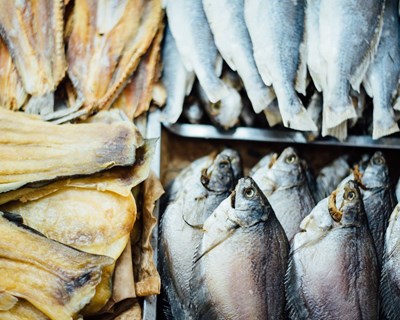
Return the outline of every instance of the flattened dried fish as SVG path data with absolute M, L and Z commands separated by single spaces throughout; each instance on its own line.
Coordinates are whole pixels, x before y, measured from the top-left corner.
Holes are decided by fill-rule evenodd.
M 19 1 L 5 0 L 0 2 L 0 32 L 8 47 L 26 92 L 32 96 L 29 101 L 26 107 L 27 112 L 34 113 L 47 114 L 53 112 L 54 104 L 54 92 L 57 86 L 64 76 L 67 68 L 64 50 L 63 37 L 63 29 L 64 25 L 63 16 L 64 4 L 62 0 L 42 1 Z
M 287 267 L 287 261 L 289 249 L 287 238 L 270 205 L 265 197 L 252 178 L 247 177 L 239 180 L 238 184 L 230 197 L 223 201 L 205 223 L 202 241 L 194 261 L 194 270 L 193 277 L 190 282 L 196 319 L 285 319 L 284 274 Z

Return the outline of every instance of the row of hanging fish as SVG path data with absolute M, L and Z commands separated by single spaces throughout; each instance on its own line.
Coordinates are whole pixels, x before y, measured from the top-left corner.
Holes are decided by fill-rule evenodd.
M 400 109 L 400 103 L 397 99 L 400 74 L 400 37 L 399 4 L 397 0 L 338 1 L 332 0 L 269 1 L 257 0 L 197 0 L 188 2 L 183 0 L 165 0 L 168 24 L 164 40 L 162 57 L 164 66 L 162 79 L 168 94 L 163 120 L 172 123 L 176 122 L 181 114 L 186 96 L 191 93 L 196 77 L 198 82 L 192 92 L 203 105 L 216 106 L 212 117 L 222 127 L 229 128 L 235 125 L 244 103 L 240 98 L 240 87 L 227 80 L 223 68 L 223 59 L 227 67 L 236 72 L 255 113 L 263 111 L 270 127 L 282 122 L 285 127 L 301 131 L 318 132 L 323 136 L 332 136 L 342 140 L 346 138 L 348 128 L 363 116 L 365 90 L 369 97 L 373 98 L 372 138 L 376 139 L 399 131 L 395 111 Z M 319 97 L 318 107 L 306 107 L 314 90 Z M 191 101 L 192 114 L 199 115 Z
M 346 156 L 340 157 L 322 169 L 316 177 L 307 165 L 292 148 L 287 148 L 279 155 L 269 154 L 250 170 L 248 177 L 243 177 L 241 157 L 235 150 L 229 149 L 200 158 L 179 173 L 169 186 L 163 201 L 164 210 L 160 222 L 159 263 L 165 300 L 165 315 L 169 319 L 377 319 L 384 315 L 388 319 L 400 319 L 399 271 L 400 267 L 400 222 L 399 215 L 400 205 L 396 206 L 394 187 L 390 180 L 388 167 L 382 152 L 377 152 L 371 157 L 365 156 L 351 169 Z
M 40 114 L 43 119 L 61 123 L 79 118 L 84 119 L 94 113 L 111 108 L 122 109 L 130 119 L 136 118 L 148 110 L 154 95 L 156 101 L 164 101 L 165 93 L 162 87 L 156 85 L 159 76 L 160 60 L 160 47 L 163 34 L 163 13 L 160 0 L 125 0 L 113 2 L 102 0 L 65 1 L 61 0 L 41 1 L 19 1 L 5 0 L 0 3 L 0 106 L 12 110 L 23 110 L 29 113 Z
M 135 125 L 119 112 L 104 111 L 80 124 L 55 124 L 44 121 L 38 116 L 7 110 L 0 108 L 0 249 L 0 289 L 0 319 L 40 319 L 69 320 L 96 314 L 96 319 L 106 319 L 128 309 L 136 311 L 135 319 L 141 319 L 141 308 L 137 298 L 160 293 L 160 280 L 153 258 L 153 250 L 149 242 L 152 230 L 156 223 L 153 213 L 154 202 L 162 195 L 162 188 L 159 182 L 150 176 L 150 165 L 155 147 L 155 141 L 143 139 Z

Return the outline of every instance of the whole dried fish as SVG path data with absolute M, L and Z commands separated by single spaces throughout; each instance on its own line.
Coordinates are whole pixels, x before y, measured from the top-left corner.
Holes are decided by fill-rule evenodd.
M 143 144 L 143 140 L 135 126 L 128 122 L 122 122 L 110 124 L 98 123 L 57 125 L 43 121 L 31 115 L 13 112 L 0 108 L 0 157 L 2 164 L 0 171 L 0 192 L 14 190 L 28 183 L 50 180 L 60 177 L 89 174 L 115 166 L 126 165 L 132 165 L 135 161 L 135 149 Z
M 375 53 L 377 48 L 382 28 L 384 0 L 369 0 L 365 1 L 353 0 L 349 1 L 321 0 L 320 7 L 319 27 L 320 33 L 320 49 L 321 55 L 325 62 L 322 76 L 326 77 L 326 84 L 323 89 L 324 107 L 322 112 L 327 129 L 337 127 L 348 119 L 356 117 L 356 112 L 350 97 L 350 87 L 359 92 L 359 87 Z
M 204 9 L 211 29 L 214 35 L 215 43 L 222 56 L 232 70 L 237 71 L 242 79 L 248 95 L 251 101 L 255 112 L 258 113 L 265 109 L 275 98 L 275 94 L 272 88 L 266 86 L 258 72 L 253 56 L 253 51 L 251 39 L 245 24 L 244 15 L 244 0 L 203 0 Z
M 183 63 L 188 71 L 194 71 L 201 85 L 210 101 L 214 103 L 220 100 L 227 94 L 227 90 L 223 83 L 218 77 L 220 75 L 222 66 L 222 60 L 219 55 L 216 47 L 214 43 L 214 39 L 209 26 L 203 9 L 202 0 L 194 0 L 190 1 L 182 0 L 166 0 L 166 11 L 171 32 L 176 42 L 177 48 L 181 56 Z
M 299 91 L 305 94 L 306 82 L 306 69 L 303 57 L 304 46 L 302 45 L 304 24 L 304 0 L 293 1 L 285 0 L 264 1 L 260 0 L 245 1 L 245 19 L 253 44 L 255 61 L 265 84 L 272 84 L 276 94 L 284 126 L 298 130 L 313 131 L 317 129 L 297 95 L 295 91 L 295 84 Z
M 299 230 L 300 223 L 305 216 L 310 213 L 315 204 L 312 194 L 309 188 L 307 178 L 301 161 L 293 148 L 288 147 L 284 150 L 279 157 L 266 166 L 262 167 L 255 172 L 252 177 L 267 197 L 278 219 L 285 231 L 289 242 Z
M 0 245 L 1 249 L 0 262 L 0 269 L 3 275 L 0 282 L 0 287 L 7 292 L 18 297 L 22 297 L 37 308 L 51 319 L 70 320 L 87 304 L 94 295 L 96 287 L 101 280 L 103 272 L 107 266 L 111 265 L 114 261 L 109 257 L 93 255 L 67 247 L 57 242 L 48 239 L 27 227 L 7 220 L 5 216 L 16 222 L 16 216 L 3 214 L 0 218 Z M 45 285 L 42 283 L 45 278 Z
M 234 166 L 240 166 L 240 158 L 234 150 L 225 150 L 225 152 L 218 154 L 211 165 L 200 174 L 192 177 L 190 186 L 185 186 L 186 190 L 180 193 L 174 202 L 170 202 L 163 214 L 160 226 L 160 256 L 161 274 L 166 295 L 171 308 L 172 317 L 178 319 L 189 319 L 192 315 L 189 307 L 191 302 L 189 298 L 190 293 L 189 282 L 191 272 L 193 255 L 202 235 L 200 228 L 204 222 L 214 210 L 229 194 L 234 187 L 238 178 L 235 174 Z M 182 172 L 186 174 L 191 172 Z
M 285 319 L 284 274 L 287 266 L 288 250 L 288 242 L 284 232 L 267 200 L 252 178 L 241 178 L 231 196 L 222 202 L 204 224 L 202 241 L 194 260 L 193 277 L 190 281 L 191 291 L 194 298 L 192 299 L 197 319 Z
M 373 240 L 369 230 L 360 192 L 355 181 L 349 181 L 344 186 L 342 192 L 343 196 L 336 199 L 340 204 L 335 206 L 335 193 L 331 194 L 331 198 L 322 200 L 302 222 L 301 227 L 303 231 L 298 233 L 293 239 L 286 278 L 286 293 L 291 319 L 378 319 L 379 275 L 378 265 Z
M 392 101 L 397 90 L 398 82 L 400 75 L 400 20 L 398 14 L 398 0 L 386 0 L 385 8 L 383 16 L 383 23 L 382 34 L 376 54 L 373 61 L 370 65 L 363 84 L 369 96 L 373 98 L 373 132 L 372 137 L 375 139 L 400 131 L 399 127 L 395 118 L 394 111 L 392 107 Z

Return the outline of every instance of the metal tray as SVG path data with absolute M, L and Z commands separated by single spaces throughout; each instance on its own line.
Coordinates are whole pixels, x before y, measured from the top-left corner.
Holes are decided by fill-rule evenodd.
M 170 132 L 182 137 L 207 139 L 247 141 L 266 142 L 271 142 L 328 146 L 363 148 L 400 150 L 400 138 L 385 137 L 378 140 L 374 140 L 368 136 L 362 136 L 350 135 L 343 143 L 333 138 L 325 138 L 309 141 L 304 133 L 298 131 L 265 129 L 243 127 L 239 127 L 226 131 L 220 130 L 212 125 L 198 124 L 189 124 L 183 123 L 169 124 L 163 123 L 163 126 Z

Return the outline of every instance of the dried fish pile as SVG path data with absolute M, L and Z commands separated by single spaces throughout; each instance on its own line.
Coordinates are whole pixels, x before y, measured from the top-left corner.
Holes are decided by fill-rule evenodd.
M 0 280 L 0 319 L 52 319 L 59 320 L 93 316 L 97 319 L 112 319 L 118 316 L 122 319 L 140 319 L 142 314 L 138 298 L 160 293 L 160 280 L 153 258 L 153 250 L 149 240 L 156 221 L 153 212 L 155 202 L 164 192 L 158 180 L 150 174 L 150 163 L 154 152 L 155 140 L 144 140 L 133 123 L 114 111 L 104 111 L 89 119 L 86 123 L 58 125 L 44 121 L 36 115 L 0 109 L 0 216 L 0 268 L 4 276 Z
M 397 123 L 399 106 L 398 91 L 400 76 L 400 33 L 399 2 L 395 0 L 340 1 L 330 0 L 273 1 L 251 0 L 197 0 L 188 2 L 168 0 L 165 5 L 168 23 L 162 54 L 164 66 L 162 80 L 168 93 L 162 120 L 175 124 L 182 112 L 191 123 L 203 122 L 205 112 L 211 122 L 226 130 L 240 123 L 247 126 L 275 126 L 280 124 L 288 128 L 309 132 L 312 138 L 330 136 L 345 140 L 349 131 L 372 135 L 373 140 L 398 132 L 399 128 Z M 256 116 L 263 111 L 263 117 Z
M 160 45 L 163 33 L 163 13 L 160 0 L 126 0 L 114 2 L 85 0 L 81 1 L 65 1 L 59 0 L 18 2 L 7 0 L 0 3 L 0 107 L 12 110 L 23 110 L 28 113 L 40 114 L 43 119 L 61 123 L 78 119 L 85 119 L 96 112 L 113 108 L 120 109 L 132 120 L 148 110 L 154 97 L 159 104 L 164 100 L 165 93 L 162 87 L 156 85 L 159 76 L 160 60 Z
M 236 151 L 229 149 L 200 158 L 179 173 L 169 186 L 163 199 L 164 209 L 160 224 L 159 263 L 161 267 L 162 291 L 165 297 L 164 309 L 167 318 L 184 319 L 398 319 L 400 315 L 398 289 L 400 285 L 398 271 L 400 267 L 398 220 L 399 209 L 385 158 L 380 151 L 371 156 L 365 156 L 358 162 L 350 164 L 348 156 L 341 156 L 315 174 L 293 148 L 286 148 L 280 155 L 270 154 L 261 159 L 250 171 L 250 177 L 243 177 L 241 157 Z

